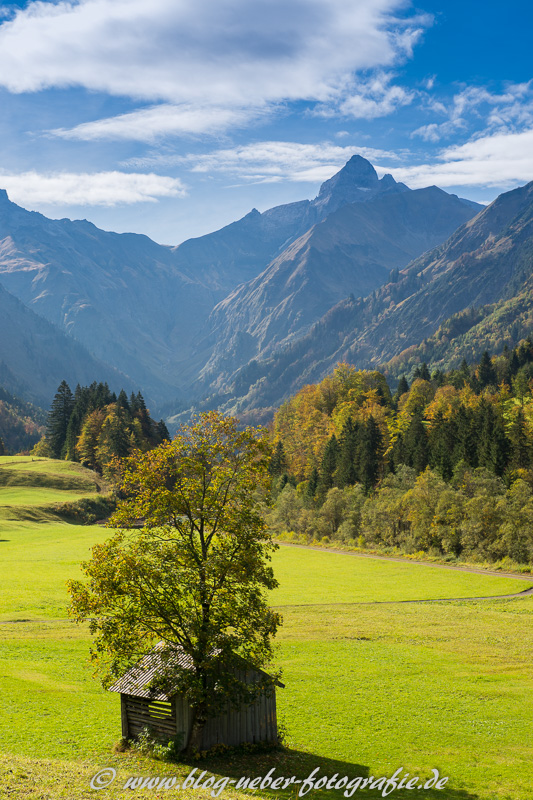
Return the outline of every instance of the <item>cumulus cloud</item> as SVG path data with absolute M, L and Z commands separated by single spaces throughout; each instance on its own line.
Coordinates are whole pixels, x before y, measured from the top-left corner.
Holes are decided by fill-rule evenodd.
M 180 179 L 152 174 L 129 173 L 114 171 L 95 173 L 51 173 L 45 174 L 31 171 L 26 173 L 13 174 L 0 172 L 0 186 L 6 189 L 11 200 L 24 206 L 34 207 L 45 204 L 54 205 L 110 206 L 143 202 L 155 202 L 162 197 L 183 197 L 187 193 Z
M 391 152 L 360 146 L 341 146 L 326 142 L 315 144 L 281 141 L 264 141 L 247 145 L 217 150 L 204 154 L 192 154 L 184 156 L 163 156 L 157 154 L 151 157 L 129 160 L 128 165 L 146 168 L 171 164 L 185 166 L 192 172 L 212 174 L 216 172 L 223 173 L 246 182 L 269 183 L 285 181 L 308 182 L 320 182 L 327 179 L 345 164 L 348 159 L 356 153 L 372 161 L 382 159 L 393 160 L 398 157 Z
M 451 101 L 447 104 L 433 98 L 428 101 L 429 108 L 440 116 L 447 117 L 443 122 L 433 122 L 419 127 L 412 132 L 411 137 L 418 136 L 428 142 L 436 142 L 444 138 L 453 136 L 458 130 L 466 130 L 473 122 L 479 126 L 479 119 L 484 119 L 487 131 L 514 129 L 533 123 L 533 99 L 531 91 L 531 82 L 517 84 L 507 84 L 502 92 L 492 92 L 484 86 L 469 86 L 454 95 Z
M 502 132 L 476 138 L 462 145 L 452 146 L 443 150 L 438 156 L 439 163 L 395 168 L 389 169 L 396 179 L 406 182 L 414 188 L 435 184 L 442 187 L 453 186 L 477 186 L 498 187 L 504 189 L 533 180 L 533 128 L 516 133 Z
M 389 86 L 382 98 L 367 95 L 363 104 L 353 76 L 362 71 L 386 69 L 411 55 L 413 46 L 431 20 L 426 16 L 396 17 L 396 11 L 405 7 L 405 0 L 253 0 L 152 0 L 149 5 L 145 0 L 64 0 L 52 3 L 35 0 L 0 25 L 0 85 L 12 92 L 33 92 L 52 87 L 79 87 L 163 105 L 160 109 L 146 108 L 137 113 L 83 125 L 61 135 L 82 138 L 125 137 L 129 124 L 136 139 L 145 123 L 148 137 L 167 132 L 196 131 L 245 121 L 247 109 L 258 109 L 274 104 L 301 100 L 333 106 L 343 104 L 346 115 L 374 116 L 391 111 L 406 98 Z

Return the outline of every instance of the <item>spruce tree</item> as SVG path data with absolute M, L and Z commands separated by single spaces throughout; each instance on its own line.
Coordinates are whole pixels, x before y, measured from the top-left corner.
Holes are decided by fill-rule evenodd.
M 514 419 L 509 431 L 509 437 L 511 445 L 510 466 L 513 470 L 518 468 L 529 469 L 531 462 L 531 447 L 527 435 L 524 414 L 522 408 L 519 408 L 516 418 Z
M 477 371 L 477 375 L 480 387 L 482 390 L 488 386 L 492 386 L 496 387 L 498 382 L 496 372 L 491 361 L 489 353 L 485 350 L 482 355 Z
M 382 448 L 382 436 L 378 425 L 373 416 L 370 416 L 361 429 L 359 440 L 359 479 L 367 491 L 374 487 L 378 480 L 381 466 Z
M 327 442 L 322 460 L 320 470 L 320 474 L 318 490 L 321 496 L 325 496 L 328 490 L 334 486 L 334 476 L 337 465 L 339 446 L 335 434 Z
M 1 437 L 0 439 L 0 456 L 3 456 L 7 454 L 6 451 L 6 449 L 3 441 Z
M 415 413 L 405 434 L 403 443 L 404 449 L 404 463 L 414 468 L 417 474 L 423 472 L 429 464 L 429 449 L 427 433 L 420 413 Z
M 510 444 L 502 424 L 493 407 L 489 402 L 483 400 L 480 406 L 480 414 L 479 459 L 479 466 L 484 467 L 498 476 L 502 476 L 506 468 L 509 454 Z
M 357 483 L 357 472 L 355 460 L 357 447 L 358 425 L 354 423 L 350 416 L 345 423 L 341 432 L 339 445 L 338 462 L 336 471 L 335 484 L 340 488 Z
M 433 421 L 429 438 L 430 460 L 430 466 L 438 471 L 443 478 L 447 481 L 451 480 L 455 463 L 455 456 L 457 440 L 455 423 L 451 420 L 445 420 L 441 411 L 439 411 Z
M 172 441 L 167 427 L 163 419 L 160 419 L 156 426 L 158 436 L 161 442 L 168 441 Z
M 319 474 L 317 469 L 315 465 L 312 470 L 306 487 L 305 494 L 308 499 L 312 501 L 314 500 L 318 489 L 319 481 Z
M 57 390 L 48 416 L 47 437 L 53 457 L 58 459 L 63 457 L 69 421 L 73 410 L 74 402 L 74 398 L 71 390 L 67 383 L 63 380 Z

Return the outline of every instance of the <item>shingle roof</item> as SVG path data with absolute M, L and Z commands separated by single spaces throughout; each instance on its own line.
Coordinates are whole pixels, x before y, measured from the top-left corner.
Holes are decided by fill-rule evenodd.
M 154 691 L 149 688 L 150 682 L 168 675 L 169 668 L 176 667 L 187 669 L 192 669 L 192 658 L 177 647 L 169 648 L 164 642 L 160 642 L 134 666 L 109 688 L 110 691 L 156 700 L 167 700 L 177 691 L 177 687 L 170 687 L 168 695 L 161 691 Z
M 110 687 L 109 691 L 155 700 L 169 700 L 178 690 L 177 684 L 167 686 L 167 692 L 150 688 L 150 684 L 158 679 L 164 678 L 168 681 L 169 674 L 174 666 L 183 669 L 192 669 L 193 664 L 191 657 L 187 654 L 177 645 L 171 647 L 164 642 L 159 642 L 152 650 Z M 285 685 L 276 680 L 275 684 L 283 688 Z M 253 669 L 263 675 L 268 675 L 262 671 Z

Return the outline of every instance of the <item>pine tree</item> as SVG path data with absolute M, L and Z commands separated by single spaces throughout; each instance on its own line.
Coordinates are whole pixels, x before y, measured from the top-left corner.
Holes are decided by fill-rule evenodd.
M 328 490 L 334 486 L 334 476 L 337 465 L 337 461 L 339 450 L 338 442 L 334 434 L 327 443 L 322 460 L 320 470 L 320 474 L 318 490 L 321 496 L 325 496 Z
M 160 419 L 156 426 L 158 436 L 161 442 L 168 441 L 172 441 L 167 427 L 163 419 Z
M 0 456 L 3 456 L 7 454 L 6 451 L 4 443 L 1 437 L 0 439 Z
M 417 474 L 423 472 L 429 464 L 429 450 L 428 439 L 425 427 L 423 423 L 421 414 L 415 413 L 405 434 L 403 443 L 404 451 L 404 463 L 414 468 Z
M 488 386 L 497 386 L 497 376 L 488 351 L 485 350 L 482 355 L 477 371 L 477 375 L 480 387 L 482 390 Z
M 359 456 L 358 460 L 359 464 L 359 479 L 368 492 L 377 482 L 379 477 L 382 459 L 382 436 L 378 425 L 373 416 L 370 416 L 361 429 L 359 440 Z
M 319 483 L 319 474 L 317 469 L 315 465 L 312 470 L 306 487 L 305 494 L 308 499 L 312 501 L 314 500 L 316 495 Z
M 74 405 L 74 397 L 67 383 L 63 380 L 57 390 L 48 417 L 47 437 L 53 457 L 58 459 L 63 457 L 69 421 Z
M 348 485 L 354 485 L 357 481 L 357 471 L 355 461 L 357 446 L 358 430 L 359 426 L 349 417 L 344 425 L 340 436 L 338 458 L 335 479 L 335 483 L 339 488 L 343 488 Z

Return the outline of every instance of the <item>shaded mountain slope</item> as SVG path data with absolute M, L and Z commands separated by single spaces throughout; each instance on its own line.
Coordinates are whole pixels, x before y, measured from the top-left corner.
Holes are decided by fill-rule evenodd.
M 477 328 L 480 343 L 499 318 L 502 330 L 517 323 L 517 334 L 524 335 L 530 314 L 533 262 L 533 183 L 502 195 L 473 219 L 461 227 L 443 244 L 412 262 L 394 279 L 367 298 L 347 298 L 331 308 L 307 334 L 267 359 L 250 364 L 235 372 L 222 390 L 220 401 L 226 408 L 244 409 L 276 406 L 305 383 L 319 380 L 339 361 L 347 361 L 360 367 L 376 367 L 432 336 L 442 322 L 468 308 L 497 304 L 492 308 L 487 308 L 465 333 L 465 348 L 469 333 L 471 345 Z
M 120 372 L 91 356 L 82 345 L 30 310 L 0 285 L 0 384 L 9 392 L 23 397 L 45 408 L 49 406 L 60 382 L 65 379 L 73 388 L 77 383 L 89 384 L 93 381 L 107 381 L 111 387 L 123 386 L 127 391 L 138 390 L 138 386 Z
M 177 349 L 181 358 L 187 358 L 187 340 L 199 326 L 198 317 L 208 314 L 213 302 L 209 291 L 177 270 L 170 250 L 141 235 L 108 233 L 85 221 L 51 220 L 34 212 L 28 212 L 11 203 L 4 192 L 0 197 L 0 283 L 34 311 L 80 341 L 97 357 L 117 365 L 141 385 L 148 387 L 153 397 L 177 384 L 174 357 Z
M 228 374 L 255 358 L 265 358 L 281 346 L 303 335 L 332 306 L 348 295 L 364 296 L 386 283 L 392 269 L 403 267 L 417 255 L 440 243 L 472 215 L 473 210 L 457 198 L 434 187 L 420 190 L 386 194 L 364 203 L 351 203 L 336 210 L 294 242 L 257 277 L 233 291 L 211 314 L 209 335 L 201 345 L 207 350 L 211 346 L 214 350 L 201 376 L 211 385 L 222 386 Z

